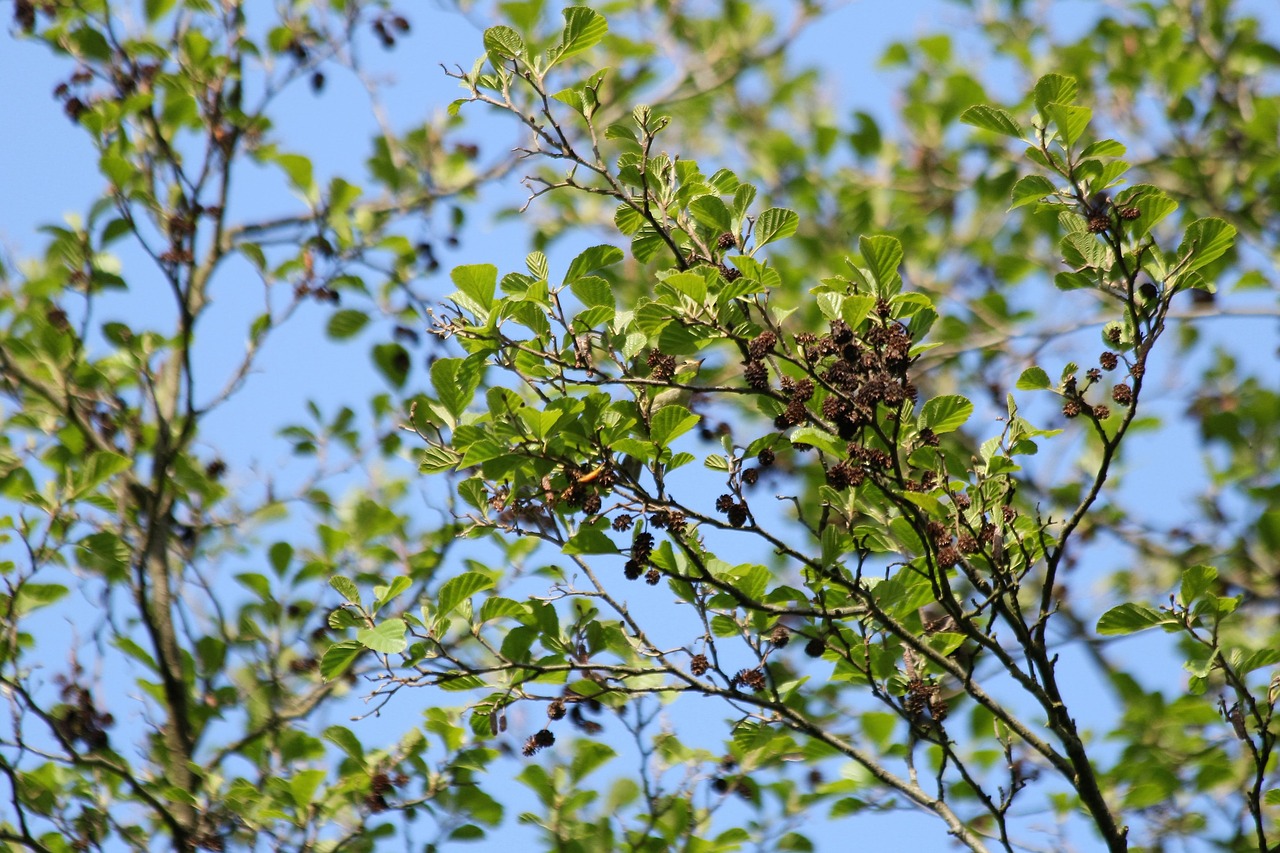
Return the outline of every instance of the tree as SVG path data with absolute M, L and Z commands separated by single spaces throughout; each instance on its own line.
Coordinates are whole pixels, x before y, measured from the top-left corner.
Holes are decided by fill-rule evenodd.
M 511 769 L 538 804 L 519 816 L 552 849 L 815 849 L 814 815 L 839 823 L 904 809 L 931 815 L 955 843 L 973 850 L 1063 847 L 1271 850 L 1277 843 L 1277 446 L 1280 392 L 1247 318 L 1274 318 L 1280 51 L 1261 23 L 1227 1 L 1095 10 L 1087 32 L 1067 39 L 1018 1 L 966 10 L 969 32 L 1020 79 L 1004 97 L 945 34 L 891 46 L 884 59 L 904 79 L 898 128 L 859 111 L 845 124 L 823 109 L 816 75 L 788 61 L 795 34 L 822 11 L 802 3 L 782 27 L 765 11 L 732 1 L 706 14 L 664 4 L 627 11 L 508 3 L 476 39 L 477 63 L 448 70 L 462 93 L 439 122 L 376 137 L 366 179 L 317 180 L 313 161 L 285 145 L 271 118 L 281 92 L 343 71 L 368 82 L 367 34 L 391 49 L 412 23 L 384 2 L 296 3 L 274 12 L 235 2 L 146 2 L 137 21 L 120 4 L 15 0 L 14 24 L 76 65 L 56 97 L 93 142 L 107 187 L 82 220 L 51 228 L 45 256 L 0 268 L 1 491 L 7 503 L 0 677 L 10 712 L 0 743 L 9 804 L 0 832 L 9 849 L 196 849 L 369 850 L 394 835 L 432 846 L 513 831 Z M 218 412 L 244 394 L 269 342 L 289 326 L 319 322 L 333 341 L 364 340 L 383 383 L 364 403 L 325 401 L 279 431 L 300 461 L 290 484 L 260 483 L 210 449 Z M 528 174 L 521 216 L 533 239 L 522 271 L 478 259 L 447 271 L 455 293 L 433 299 L 440 239 L 414 245 L 418 218 L 462 240 L 473 196 L 509 174 Z M 234 365 L 203 347 L 218 280 L 258 281 L 263 306 Z M 1205 459 L 1194 503 L 1172 507 L 1135 476 L 1189 424 Z M 283 174 L 299 200 L 286 216 L 240 209 L 256 166 Z M 514 154 L 493 156 L 464 140 L 487 112 L 510 118 L 522 138 Z M 60 666 L 53 613 L 82 635 Z M 402 727 L 371 722 L 408 705 L 427 709 Z M 1146 657 L 1122 639 L 1147 630 Z

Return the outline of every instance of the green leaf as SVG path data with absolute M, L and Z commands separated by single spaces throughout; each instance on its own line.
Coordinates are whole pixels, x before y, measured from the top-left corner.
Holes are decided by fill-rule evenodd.
M 526 604 L 509 599 L 495 596 L 486 598 L 480 609 L 478 621 L 483 622 L 506 617 L 522 617 L 528 615 L 528 608 Z
M 900 267 L 904 257 L 903 249 L 900 242 L 893 236 L 882 236 L 862 237 L 859 241 L 859 250 L 872 273 L 882 295 L 891 295 L 897 292 L 901 285 Z
M 314 190 L 313 171 L 311 161 L 302 155 L 294 154 L 279 154 L 274 158 L 285 172 L 291 185 L 305 195 L 310 195 Z
M 132 467 L 132 462 L 128 457 L 107 451 L 97 451 L 90 454 L 84 466 L 75 478 L 75 486 L 71 491 L 69 498 L 74 500 L 94 490 L 115 475 Z
M 1220 218 L 1202 218 L 1191 223 L 1178 250 L 1178 256 L 1186 261 L 1181 269 L 1184 273 L 1204 267 L 1216 260 L 1228 251 L 1233 246 L 1236 228 Z
M 754 241 L 757 249 L 769 243 L 789 237 L 798 229 L 799 217 L 795 211 L 785 208 L 769 208 L 761 213 L 756 221 L 754 229 Z
M 1019 390 L 1046 390 L 1053 386 L 1047 373 L 1041 367 L 1033 366 L 1023 371 L 1018 380 L 1015 387 Z
M 469 297 L 486 312 L 492 309 L 497 283 L 497 267 L 491 264 L 476 264 L 455 267 L 451 272 L 451 279 L 461 292 Z
M 334 725 L 327 728 L 323 733 L 324 738 L 337 746 L 362 767 L 366 764 L 362 742 L 348 728 L 338 725 Z
M 408 646 L 405 637 L 407 625 L 403 619 L 396 617 L 387 620 L 373 627 L 358 631 L 356 637 L 358 642 L 365 647 L 376 652 L 386 654 L 395 654 L 404 650 Z
M 920 425 L 931 428 L 936 435 L 956 430 L 966 422 L 973 412 L 974 406 L 967 398 L 957 395 L 945 395 L 930 400 L 922 407 Z
M 1011 115 L 1005 110 L 984 105 L 974 105 L 965 110 L 960 117 L 960 121 L 966 124 L 1014 138 L 1023 138 L 1023 132 Z
M 1214 584 L 1219 574 L 1215 567 L 1204 565 L 1197 565 L 1187 568 L 1182 575 L 1179 596 L 1179 602 L 1185 607 L 1189 607 L 1203 596 Z
M 1096 141 L 1087 146 L 1080 154 L 1081 159 L 1124 156 L 1127 149 L 1123 144 L 1115 140 L 1106 139 Z
M 146 19 L 149 24 L 153 24 L 163 17 L 174 7 L 176 0 L 145 0 L 144 7 L 144 12 Z
M 489 575 L 478 572 L 468 572 L 444 582 L 437 595 L 437 617 L 444 617 L 451 613 L 464 599 L 468 599 L 477 592 L 491 588 L 495 585 L 495 581 Z
M 1037 110 L 1044 116 L 1049 105 L 1053 103 L 1070 104 L 1074 99 L 1078 88 L 1075 78 L 1058 74 L 1048 74 L 1039 79 L 1034 88 L 1034 99 Z
M 307 808 L 314 798 L 316 793 L 327 774 L 326 770 L 318 769 L 306 769 L 294 772 L 289 780 L 289 790 L 295 805 L 301 809 Z
M 345 671 L 364 651 L 364 647 L 360 642 L 352 641 L 343 641 L 330 646 L 322 656 L 320 670 L 322 677 L 326 680 L 331 680 Z
M 817 448 L 825 453 L 838 459 L 844 458 L 847 454 L 845 443 L 839 440 L 837 436 L 812 426 L 803 426 L 793 431 L 790 437 L 792 444 L 807 444 Z
M 561 42 L 552 52 L 554 63 L 587 50 L 602 40 L 608 31 L 607 21 L 602 15 L 585 6 L 573 6 L 562 10 L 565 21 Z
M 293 546 L 287 542 L 280 541 L 273 544 L 268 551 L 268 557 L 270 564 L 278 577 L 282 577 L 287 569 L 292 559 L 294 552 Z
M 574 755 L 570 765 L 570 777 L 576 783 L 616 756 L 616 752 L 610 747 L 605 744 L 588 740 L 584 740 L 575 744 Z
M 381 375 L 393 386 L 398 389 L 404 387 L 411 365 L 411 359 L 409 354 L 403 346 L 397 343 L 386 343 L 373 346 L 372 357 L 375 366 Z
M 569 539 L 562 548 L 562 552 L 567 555 L 584 554 L 618 554 L 618 548 L 611 538 L 598 527 L 584 526 Z
M 440 401 L 455 419 L 460 418 L 470 405 L 481 378 L 478 363 L 468 359 L 442 358 L 435 361 L 431 366 L 432 387 Z
M 667 405 L 652 414 L 650 436 L 654 444 L 661 447 L 666 447 L 676 438 L 692 429 L 700 421 L 700 416 L 681 405 Z
M 412 581 L 408 575 L 397 575 L 386 588 L 375 588 L 376 597 L 373 608 L 375 612 L 400 595 L 411 586 Z
M 1029 175 L 1018 180 L 1011 192 L 1012 202 L 1010 210 L 1033 203 L 1056 193 L 1056 188 L 1048 179 L 1038 175 Z
M 22 616 L 41 608 L 55 603 L 69 593 L 68 587 L 58 584 L 25 583 L 18 590 L 13 606 L 14 616 Z
M 329 582 L 331 587 L 335 589 L 343 597 L 346 602 L 358 606 L 361 602 L 359 591 L 355 583 L 347 578 L 339 576 L 335 576 L 330 578 Z
M 1170 620 L 1159 611 L 1134 603 L 1125 603 L 1112 608 L 1102 615 L 1097 624 L 1097 632 L 1102 635 L 1127 635 L 1166 623 Z
M 1051 103 L 1046 108 L 1049 115 L 1057 127 L 1064 145 L 1069 146 L 1074 144 L 1084 132 L 1091 118 L 1092 112 L 1089 108 L 1058 103 Z
M 625 256 L 623 251 L 618 247 L 606 244 L 589 247 L 574 258 L 569 267 L 565 277 L 565 282 L 571 283 L 598 270 L 614 265 L 622 261 Z M 612 298 L 607 304 L 613 304 Z
M 733 227 L 731 215 L 728 207 L 722 199 L 713 195 L 705 195 L 694 199 L 689 205 L 690 212 L 698 223 L 714 231 L 723 233 L 731 231 Z
M 358 334 L 369 322 L 369 317 L 365 312 L 353 309 L 343 309 L 336 312 L 331 316 L 326 328 L 327 335 L 334 340 L 346 340 Z
M 520 34 L 508 26 L 495 26 L 486 29 L 483 34 L 483 44 L 486 52 L 507 59 L 513 59 L 522 56 L 526 50 L 525 44 Z

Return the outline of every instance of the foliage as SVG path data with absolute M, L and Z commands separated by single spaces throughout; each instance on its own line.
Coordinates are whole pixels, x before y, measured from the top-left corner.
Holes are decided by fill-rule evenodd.
M 136 22 L 114 2 L 16 1 L 14 26 L 76 64 L 56 97 L 93 143 L 107 187 L 84 217 L 50 228 L 44 256 L 0 268 L 0 494 L 4 494 L 0 674 L 10 712 L 0 751 L 12 811 L 0 819 L 6 849 L 195 849 L 370 850 L 396 835 L 433 848 L 530 825 L 552 849 L 810 850 L 820 841 L 814 814 L 838 823 L 901 809 L 930 813 L 956 842 L 973 850 L 1081 846 L 1265 850 L 1277 845 L 1277 443 L 1280 392 L 1244 336 L 1213 334 L 1210 318 L 1274 317 L 1280 51 L 1257 22 L 1224 0 L 1096 10 L 1088 31 L 1066 40 L 1018 1 L 964 13 L 987 50 L 1026 78 L 1002 97 L 946 34 L 891 46 L 883 60 L 903 81 L 897 126 L 858 111 L 844 124 L 822 106 L 817 74 L 787 61 L 798 32 L 822 10 L 804 3 L 784 28 L 765 11 L 732 1 L 715 11 L 504 4 L 478 41 L 475 66 L 450 70 L 463 92 L 440 120 L 375 138 L 366 176 L 320 180 L 308 154 L 288 147 L 272 118 L 281 92 L 343 71 L 366 81 L 365 39 L 393 49 L 412 27 L 402 12 L 370 0 L 288 5 L 146 2 Z M 383 384 L 364 401 L 322 400 L 280 431 L 302 474 L 280 485 L 215 452 L 216 416 L 240 399 L 273 339 L 307 322 L 336 342 L 364 341 Z M 432 299 L 441 245 L 465 237 L 473 194 L 519 169 L 528 171 L 521 221 L 534 233 L 523 270 L 503 270 L 484 254 L 447 272 L 455 292 Z M 1183 508 L 1131 480 L 1185 418 L 1206 450 L 1204 494 Z M 230 367 L 204 349 L 216 286 L 256 281 L 262 305 Z M 240 186 L 265 168 L 293 190 L 292 213 L 241 218 Z M 494 157 L 463 138 L 486 111 L 511 119 L 524 136 L 513 154 Z M 371 723 L 413 702 L 427 709 L 405 727 Z M 77 626 L 66 664 L 49 617 Z M 537 807 L 514 815 L 510 767 Z M 447 237 L 415 242 L 420 218 Z M 1124 637 L 1157 636 L 1140 656 Z

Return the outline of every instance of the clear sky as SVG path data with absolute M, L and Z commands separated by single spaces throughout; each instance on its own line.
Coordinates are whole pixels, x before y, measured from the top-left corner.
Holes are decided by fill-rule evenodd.
M 65 118 L 51 91 L 72 68 L 37 45 L 0 33 L 0 116 L 6 129 L 0 133 L 0 252 L 15 259 L 41 251 L 43 238 L 35 228 L 85 210 L 103 187 L 88 139 Z M 235 462 L 287 477 L 293 470 L 286 445 L 273 436 L 279 424 L 298 419 L 306 399 L 316 399 L 327 412 L 347 403 L 356 408 L 383 384 L 370 367 L 362 344 L 334 345 L 320 334 L 329 308 L 313 304 L 266 348 L 262 373 L 253 378 L 241 399 L 213 419 L 204 441 Z M 856 107 L 886 120 L 892 115 L 894 86 L 877 67 L 877 59 L 889 42 L 947 28 L 963 18 L 958 6 L 933 0 L 906 2 L 866 0 L 845 6 L 802 35 L 792 54 L 802 60 L 822 58 L 832 99 L 841 114 Z M 392 83 L 384 90 L 386 111 L 397 128 L 408 128 L 443 110 L 459 91 L 441 72 L 440 65 L 469 67 L 481 50 L 480 31 L 471 21 L 423 1 L 408 13 L 415 29 L 392 54 L 366 51 Z M 277 120 L 285 143 L 314 159 L 318 180 L 337 173 L 359 176 L 375 125 L 361 90 L 350 79 L 332 73 L 321 96 L 297 86 L 276 108 Z M 473 212 L 459 249 L 441 254 L 444 266 L 477 262 L 496 263 L 503 270 L 522 268 L 526 245 L 518 224 L 488 225 L 482 212 L 521 197 L 523 190 L 511 184 L 486 195 Z M 940 822 L 911 814 L 904 818 L 857 818 L 840 824 L 810 825 L 821 850 L 847 850 L 851 827 L 871 849 L 888 849 L 875 841 L 893 838 L 894 849 L 949 850 Z M 241 298 L 233 275 L 224 275 L 214 289 L 216 308 L 201 338 L 215 343 L 209 357 L 214 365 L 228 365 L 242 349 L 245 325 L 259 309 Z M 239 209 L 254 213 L 291 210 L 286 190 L 277 180 L 265 178 L 238 198 Z M 1167 466 L 1152 464 L 1136 474 L 1144 489 L 1174 501 L 1195 486 L 1178 477 L 1180 491 L 1169 497 L 1171 478 Z M 1191 436 L 1173 431 L 1151 460 L 1194 451 Z M 421 709 L 411 698 L 401 712 L 393 701 L 391 723 L 410 725 Z M 519 835 L 503 835 L 466 849 L 499 851 Z M 1058 13 L 1066 20 L 1096 6 L 1066 1 Z M 124 299 L 109 309 L 131 314 L 147 308 Z M 506 142 L 511 136 L 483 123 L 480 130 Z M 442 275 L 435 282 L 441 296 L 453 289 Z M 715 713 L 703 724 L 719 724 Z

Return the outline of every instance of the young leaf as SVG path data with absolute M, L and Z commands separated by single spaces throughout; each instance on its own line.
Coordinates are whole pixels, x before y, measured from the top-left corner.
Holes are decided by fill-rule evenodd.
M 1034 88 L 1034 98 L 1035 106 L 1042 116 L 1046 116 L 1046 108 L 1052 103 L 1070 104 L 1074 99 L 1078 88 L 1075 78 L 1058 74 L 1048 74 L 1039 79 Z
M 1169 618 L 1160 612 L 1136 603 L 1125 603 L 1110 609 L 1100 617 L 1096 629 L 1099 634 L 1109 636 L 1130 634 L 1168 622 Z
M 963 396 L 955 395 L 945 395 L 929 400 L 922 408 L 920 421 L 922 426 L 929 427 L 936 435 L 956 430 L 966 422 L 974 410 L 973 404 Z
M 491 264 L 476 264 L 456 267 L 451 271 L 451 279 L 461 292 L 472 298 L 486 312 L 492 308 L 496 289 L 497 275 L 497 267 Z
M 447 581 L 441 586 L 437 598 L 437 605 L 436 612 L 438 617 L 446 616 L 454 610 L 464 599 L 468 599 L 477 592 L 494 587 L 495 582 L 489 575 L 477 572 L 468 572 Z
M 970 107 L 961 114 L 960 119 L 963 123 L 1003 135 L 1019 139 L 1024 137 L 1024 133 L 1010 114 L 1002 109 L 979 104 Z
M 321 658 L 320 668 L 321 676 L 326 680 L 331 680 L 344 672 L 363 652 L 365 647 L 360 641 L 342 641 L 329 647 Z
M 356 584 L 347 578 L 340 576 L 333 576 L 329 582 L 331 587 L 341 594 L 345 601 L 356 606 L 360 604 L 360 595 Z
M 1037 366 L 1033 366 L 1023 371 L 1016 383 L 1017 390 L 1045 390 L 1052 387 L 1051 380 L 1045 371 Z
M 883 295 L 892 295 L 902 286 L 899 268 L 905 256 L 900 242 L 894 237 L 881 235 L 860 238 L 859 249 Z
M 1197 565 L 1184 570 L 1181 580 L 1179 596 L 1179 602 L 1185 607 L 1189 607 L 1208 591 L 1214 583 L 1218 576 L 1218 572 L 1215 567 L 1203 565 Z
M 652 414 L 650 437 L 654 444 L 660 447 L 669 446 L 673 440 L 692 429 L 700 420 L 700 416 L 681 405 L 667 405 Z
M 405 637 L 407 625 L 403 619 L 395 617 L 383 622 L 372 628 L 364 629 L 357 632 L 357 641 L 366 648 L 382 654 L 395 654 L 404 650 L 408 646 Z
M 483 44 L 486 52 L 508 59 L 518 58 L 525 53 L 526 47 L 522 37 L 512 28 L 505 26 L 494 26 L 485 30 L 483 34 Z
M 784 208 L 770 208 L 761 213 L 755 224 L 754 235 L 756 249 L 768 243 L 783 239 L 794 234 L 798 226 L 799 218 L 795 211 Z
M 1048 179 L 1038 175 L 1029 175 L 1018 180 L 1011 192 L 1012 202 L 1010 210 L 1033 203 L 1056 193 L 1056 189 Z
M 1228 251 L 1233 246 L 1236 228 L 1220 218 L 1203 218 L 1191 223 L 1178 250 L 1179 257 L 1187 259 L 1182 271 L 1189 272 L 1204 267 L 1216 260 Z
M 586 50 L 601 41 L 608 31 L 607 21 L 602 15 L 585 6 L 575 6 L 564 9 L 562 13 L 565 19 L 565 24 L 560 45 L 552 50 L 553 62 L 557 62 Z
M 1074 144 L 1084 132 L 1091 118 L 1092 112 L 1089 108 L 1069 105 L 1060 103 L 1047 104 L 1046 111 L 1053 122 L 1057 127 L 1064 145 L 1069 146 Z

